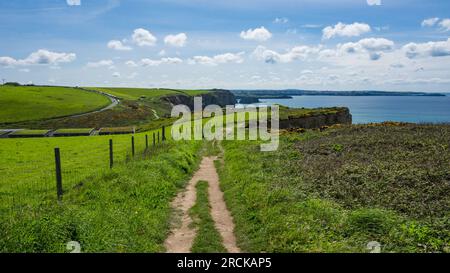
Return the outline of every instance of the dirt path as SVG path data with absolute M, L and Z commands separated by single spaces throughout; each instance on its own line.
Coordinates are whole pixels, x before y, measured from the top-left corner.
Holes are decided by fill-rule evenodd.
M 189 214 L 190 208 L 195 205 L 196 199 L 196 185 L 199 180 L 207 181 L 209 184 L 208 194 L 211 207 L 211 215 L 215 223 L 216 228 L 222 236 L 224 246 L 228 252 L 241 252 L 236 243 L 236 239 L 234 235 L 234 225 L 232 217 L 230 213 L 227 209 L 223 198 L 223 194 L 219 186 L 219 178 L 214 163 L 217 157 L 204 157 L 200 165 L 200 169 L 196 172 L 186 187 L 185 191 L 179 193 L 171 204 L 177 213 L 177 219 L 181 218 L 181 222 L 176 223 L 172 228 L 171 232 L 165 242 L 165 246 L 168 253 L 189 253 L 196 235 L 196 230 L 190 227 L 192 220 Z

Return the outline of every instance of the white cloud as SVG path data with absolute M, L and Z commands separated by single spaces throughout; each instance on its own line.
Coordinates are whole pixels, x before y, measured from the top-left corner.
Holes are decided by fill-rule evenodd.
M 246 53 L 240 52 L 235 54 L 233 53 L 227 53 L 216 55 L 212 57 L 206 56 L 196 56 L 192 57 L 189 61 L 190 64 L 196 64 L 209 65 L 214 66 L 219 64 L 234 63 L 239 63 L 237 64 L 243 63 L 244 60 L 242 56 Z
M 142 66 L 158 66 L 162 64 L 179 64 L 183 62 L 183 60 L 179 58 L 174 57 L 176 58 L 166 57 L 168 58 L 162 58 L 158 60 L 154 60 L 147 58 L 142 59 L 140 63 L 141 63 Z
M 256 59 L 261 60 L 267 63 L 288 63 L 294 61 L 294 60 L 305 59 L 313 54 L 319 54 L 321 47 L 297 46 L 291 49 L 285 53 L 279 53 L 275 51 L 270 50 L 263 46 L 258 46 L 252 54 Z
M 166 51 L 163 49 L 157 54 L 160 56 L 165 56 L 166 55 Z
M 175 35 L 170 35 L 166 36 L 164 40 L 165 44 L 176 47 L 183 47 L 186 43 L 187 39 L 187 35 L 184 33 L 180 33 Z
M 448 40 L 444 41 L 432 42 L 422 43 L 416 44 L 418 43 L 410 43 L 406 45 L 402 48 L 408 58 L 412 59 L 420 57 L 439 57 L 450 56 L 450 37 Z
M 450 19 L 443 19 L 439 24 L 440 27 L 445 31 L 450 31 Z
M 0 57 L 0 65 L 3 66 L 13 66 L 18 64 L 18 61 L 16 59 L 9 57 L 5 56 L 7 57 Z
M 300 27 L 305 28 L 320 28 L 323 26 L 319 24 L 305 24 Z
M 112 75 L 113 77 L 118 78 L 122 75 L 118 72 L 114 72 Z
M 285 24 L 289 22 L 289 19 L 285 17 L 282 17 L 278 18 L 278 17 L 272 22 L 274 23 L 281 24 Z
M 4 66 L 27 65 L 46 65 L 50 64 L 52 65 L 56 65 L 60 63 L 66 63 L 74 61 L 76 58 L 76 53 L 61 53 L 49 51 L 45 49 L 41 49 L 32 53 L 25 59 L 20 59 L 18 60 L 11 57 L 0 57 L 0 65 Z
M 436 25 L 436 24 L 440 19 L 437 17 L 433 18 L 430 18 L 423 20 L 422 25 L 421 23 L 422 27 L 431 27 L 435 25 Z
M 369 6 L 380 5 L 382 4 L 381 0 L 367 0 L 367 3 Z
M 355 43 L 351 42 L 343 44 L 338 44 L 337 47 L 338 54 L 347 54 L 364 53 L 368 53 L 371 60 L 377 60 L 381 58 L 383 52 L 389 51 L 393 49 L 395 45 L 393 41 L 382 38 L 366 38 L 368 39 L 363 39 Z
M 132 50 L 132 48 L 128 46 L 125 46 L 121 41 L 117 40 L 112 40 L 108 42 L 107 47 L 111 49 L 122 51 L 127 51 Z
M 111 60 L 99 60 L 101 61 L 93 62 L 89 62 L 87 63 L 87 67 L 93 68 L 106 67 L 106 66 L 110 67 L 114 65 L 114 62 Z
M 80 6 L 81 4 L 81 0 L 66 0 L 67 5 L 72 6 Z
M 142 28 L 137 28 L 139 29 L 135 29 L 133 34 L 132 37 L 133 42 L 139 46 L 143 47 L 144 46 L 153 46 L 156 44 L 157 40 L 157 38 L 151 33 L 147 30 Z
M 371 27 L 367 24 L 363 23 L 358 23 L 356 22 L 352 24 L 345 24 L 340 22 L 334 26 L 327 26 L 327 27 L 323 29 L 323 39 L 330 39 L 337 36 L 344 37 L 351 37 L 360 36 L 365 33 L 367 33 L 371 31 Z
M 139 65 L 135 64 L 137 63 L 131 60 L 130 60 L 126 62 L 125 61 L 125 65 L 127 65 L 129 67 L 136 67 Z
M 245 40 L 250 40 L 261 41 L 259 42 L 265 41 L 271 38 L 273 36 L 272 35 L 266 28 L 262 26 L 263 27 L 252 29 L 248 29 L 247 31 L 243 31 L 240 33 L 240 37 Z

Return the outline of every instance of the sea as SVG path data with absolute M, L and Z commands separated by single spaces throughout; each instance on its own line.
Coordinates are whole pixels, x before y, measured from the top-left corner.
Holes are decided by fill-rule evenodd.
M 450 93 L 445 96 L 295 96 L 291 99 L 261 99 L 259 105 L 265 105 L 278 104 L 295 108 L 310 108 L 327 107 L 344 106 L 349 108 L 353 118 L 353 123 L 358 124 L 389 121 L 423 123 L 450 123 Z

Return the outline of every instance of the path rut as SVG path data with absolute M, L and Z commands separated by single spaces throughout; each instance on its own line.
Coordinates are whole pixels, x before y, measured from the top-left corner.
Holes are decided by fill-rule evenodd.
M 236 239 L 234 235 L 234 224 L 233 219 L 225 204 L 222 191 L 220 190 L 219 179 L 214 163 L 217 157 L 204 157 L 200 165 L 199 169 L 190 180 L 185 190 L 179 193 L 171 203 L 172 207 L 176 212 L 176 217 L 182 221 L 174 224 L 170 234 L 167 238 L 164 244 L 168 253 L 189 253 L 197 233 L 195 229 L 191 227 L 192 221 L 188 211 L 196 204 L 196 185 L 198 181 L 206 181 L 209 183 L 208 192 L 209 201 L 211 208 L 211 215 L 215 223 L 215 227 L 222 236 L 223 244 L 227 251 L 233 253 L 241 252 L 236 243 Z

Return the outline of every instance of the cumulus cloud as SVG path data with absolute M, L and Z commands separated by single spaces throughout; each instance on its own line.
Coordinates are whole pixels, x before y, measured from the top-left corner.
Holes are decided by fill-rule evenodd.
M 358 23 L 356 22 L 352 24 L 345 24 L 340 22 L 334 26 L 327 26 L 327 27 L 323 29 L 323 39 L 330 39 L 334 37 L 351 37 L 360 36 L 365 33 L 367 33 L 371 31 L 371 27 L 367 24 L 363 23 Z
M 162 64 L 179 64 L 183 62 L 183 60 L 179 58 L 176 58 L 169 57 L 165 58 L 162 58 L 158 60 L 154 60 L 147 58 L 142 59 L 140 63 L 141 63 L 142 66 L 158 66 Z
M 111 49 L 122 51 L 127 51 L 132 50 L 132 48 L 128 46 L 125 46 L 121 41 L 117 40 L 112 40 L 108 42 L 107 47 Z
M 268 31 L 265 27 L 261 26 L 263 27 L 252 29 L 248 29 L 247 31 L 243 31 L 240 33 L 240 37 L 245 40 L 253 40 L 261 42 L 269 39 L 272 37 L 272 33 Z
M 422 43 L 410 43 L 406 45 L 402 48 L 408 58 L 413 59 L 421 57 L 439 57 L 450 56 L 450 38 L 445 41 L 432 42 Z
M 131 60 L 130 60 L 126 62 L 125 61 L 125 65 L 129 67 L 136 67 L 139 65 L 137 63 Z
M 156 44 L 157 40 L 157 38 L 151 33 L 147 30 L 142 28 L 137 28 L 139 29 L 135 29 L 132 36 L 132 41 L 139 46 L 143 47 L 144 46 L 153 46 Z
M 440 19 L 437 17 L 433 17 L 435 18 L 430 18 L 423 20 L 421 25 L 423 26 L 421 27 L 431 27 L 435 25 L 436 25 L 436 24 Z
M 364 53 L 368 53 L 371 60 L 377 60 L 381 58 L 383 52 L 389 51 L 393 49 L 395 45 L 393 41 L 387 39 L 381 38 L 367 38 L 359 41 L 355 43 L 351 42 L 343 44 L 338 44 L 337 46 L 338 54 L 347 54 Z
M 321 47 L 300 46 L 296 46 L 284 53 L 279 53 L 273 50 L 270 50 L 263 46 L 258 46 L 253 52 L 252 54 L 256 59 L 264 61 L 264 62 L 273 64 L 278 63 L 288 63 L 294 61 L 294 60 L 305 59 L 312 54 L 319 54 Z
M 380 5 L 382 4 L 382 1 L 380 0 L 367 0 L 367 3 L 369 6 Z
M 234 63 L 243 63 L 244 59 L 243 58 L 244 52 L 241 52 L 237 53 L 227 53 L 216 55 L 212 57 L 206 56 L 196 56 L 192 57 L 189 61 L 190 64 L 196 64 L 209 65 L 214 66 L 219 64 Z
M 166 36 L 164 40 L 165 44 L 176 47 L 181 47 L 185 46 L 187 39 L 187 35 L 184 33 L 180 33 L 175 35 L 170 35 Z
M 89 62 L 87 63 L 87 67 L 93 68 L 106 67 L 106 66 L 110 67 L 114 65 L 114 62 L 111 60 L 99 60 L 101 61 L 93 62 Z
M 53 52 L 45 49 L 41 49 L 37 51 L 30 54 L 27 58 L 23 59 L 15 59 L 11 57 L 0 57 L 0 65 L 5 66 L 28 65 L 56 65 L 60 63 L 66 63 L 74 61 L 76 58 L 76 53 L 63 53 Z
M 112 75 L 113 77 L 118 78 L 122 75 L 118 72 L 114 72 Z
M 81 0 L 66 0 L 67 5 L 72 6 L 80 6 L 81 4 Z
M 440 27 L 445 31 L 450 31 L 450 19 L 443 19 L 439 24 Z

